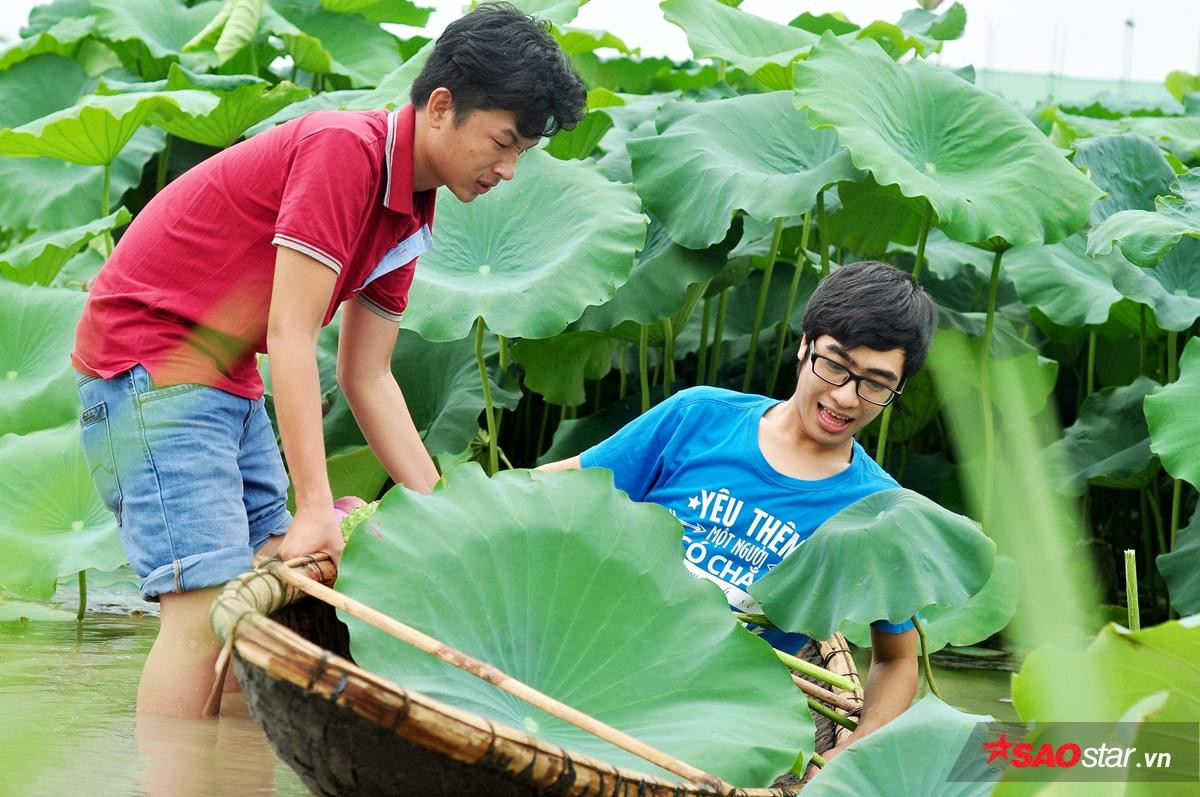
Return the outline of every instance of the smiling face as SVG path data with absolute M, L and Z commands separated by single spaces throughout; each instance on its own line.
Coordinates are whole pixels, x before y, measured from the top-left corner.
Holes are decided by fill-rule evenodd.
M 430 176 L 437 185 L 445 185 L 459 201 L 466 203 L 487 192 L 503 180 L 510 180 L 515 176 L 518 157 L 539 141 L 522 137 L 517 132 L 514 113 L 502 110 L 474 110 L 461 120 L 457 119 L 452 99 L 446 89 L 440 88 L 433 92 L 425 109 L 424 154 Z
M 799 351 L 800 366 L 795 393 L 790 401 L 803 434 L 817 444 L 830 447 L 846 446 L 856 433 L 867 426 L 883 411 L 883 407 L 864 400 L 858 395 L 855 379 L 848 379 L 842 386 L 836 386 L 820 378 L 813 370 L 808 341 L 802 339 Z M 880 351 L 863 346 L 847 349 L 831 336 L 821 335 L 815 339 L 815 352 L 852 373 L 894 390 L 900 386 L 904 362 L 903 349 Z

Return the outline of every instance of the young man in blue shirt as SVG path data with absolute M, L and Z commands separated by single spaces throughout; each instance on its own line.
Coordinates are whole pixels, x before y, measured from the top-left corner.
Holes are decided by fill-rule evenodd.
M 813 294 L 804 315 L 796 389 L 787 401 L 710 387 L 687 389 L 660 404 L 605 441 L 572 458 L 542 466 L 546 470 L 601 466 L 613 471 L 615 484 L 636 500 L 661 504 L 682 522 L 685 565 L 693 575 L 719 585 L 736 611 L 755 613 L 761 611 L 747 591 L 751 583 L 793 551 L 827 519 L 860 498 L 898 485 L 853 438 L 900 394 L 907 379 L 923 365 L 936 324 L 936 305 L 908 274 L 883 263 L 865 262 L 844 266 L 825 279 Z M 917 635 L 910 621 L 898 625 L 880 621 L 872 624 L 872 662 L 865 689 L 865 710 L 851 741 L 863 737 L 903 712 L 913 699 L 917 680 Z M 774 629 L 752 628 L 777 649 L 795 654 L 808 638 Z M 848 742 L 823 755 L 827 759 L 841 752 Z

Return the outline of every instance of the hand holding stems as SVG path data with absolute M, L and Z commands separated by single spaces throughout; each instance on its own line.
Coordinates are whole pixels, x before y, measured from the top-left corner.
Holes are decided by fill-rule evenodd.
M 331 557 L 335 564 L 339 563 L 345 544 L 340 527 L 339 518 L 331 501 L 328 505 L 319 503 L 298 508 L 294 518 L 279 548 L 279 556 L 283 561 L 324 551 Z

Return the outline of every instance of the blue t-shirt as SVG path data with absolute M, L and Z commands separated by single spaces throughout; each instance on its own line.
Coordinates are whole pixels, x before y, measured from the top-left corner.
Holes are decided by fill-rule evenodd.
M 801 480 L 780 473 L 767 462 L 758 444 L 759 421 L 778 400 L 710 387 L 697 387 L 678 393 L 625 426 L 615 435 L 582 453 L 580 464 L 611 469 L 616 485 L 635 500 L 656 503 L 668 509 L 682 524 L 685 565 L 693 575 L 715 582 L 725 593 L 732 609 L 747 613 L 761 613 L 761 607 L 749 596 L 748 587 L 800 546 L 828 518 L 862 497 L 899 486 L 854 440 L 851 463 L 843 472 L 821 480 Z M 782 651 L 796 653 L 808 639 L 805 635 L 751 626 L 751 630 Z M 887 632 L 901 633 L 913 627 L 910 620 L 897 625 L 880 620 L 871 625 Z

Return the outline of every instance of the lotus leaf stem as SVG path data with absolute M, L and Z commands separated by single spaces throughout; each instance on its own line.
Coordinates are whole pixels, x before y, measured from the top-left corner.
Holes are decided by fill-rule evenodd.
M 77 614 L 77 622 L 83 622 L 85 615 L 87 603 L 87 592 L 86 571 L 81 570 L 78 572 L 79 600 Z
M 982 523 L 985 530 L 990 529 L 992 499 L 994 491 L 994 439 L 995 433 L 993 407 L 990 391 L 990 351 L 995 319 L 997 295 L 1001 262 L 1004 250 L 998 250 L 995 254 L 989 282 L 986 318 L 980 358 L 980 387 L 983 418 L 984 456 L 984 471 L 982 513 Z
M 811 760 L 812 763 L 819 768 L 824 768 L 827 764 L 826 760 L 818 753 L 814 752 L 812 755 Z
M 1180 523 L 1182 490 L 1183 482 L 1179 479 L 1175 479 L 1173 483 L 1172 496 L 1169 542 L 1170 546 L 1167 550 L 1171 551 L 1175 550 L 1176 538 Z
M 1145 375 L 1146 335 L 1146 305 L 1140 303 L 1139 308 L 1139 341 L 1138 360 L 1139 366 L 1138 371 L 1139 375 Z
M 857 729 L 857 724 L 851 719 L 826 706 L 813 698 L 809 697 L 807 700 L 810 710 L 827 718 L 839 725 L 853 731 Z
M 921 648 L 921 657 L 923 670 L 930 692 L 940 699 L 943 698 L 936 684 L 932 671 L 930 660 L 926 635 L 921 622 L 915 614 L 911 619 L 919 635 Z
M 756 306 L 745 373 L 743 379 L 742 392 L 749 392 L 754 373 L 755 362 L 767 297 L 769 292 L 774 268 L 778 255 L 785 223 L 785 217 L 780 217 L 775 223 L 771 246 L 763 275 Z
M 804 214 L 799 252 L 783 316 L 777 327 L 776 353 L 767 383 L 766 394 L 773 395 L 777 382 L 778 374 L 782 364 L 785 345 L 786 334 L 790 329 L 790 321 L 802 276 L 808 265 L 807 251 L 811 227 L 812 214 L 811 210 Z
M 550 403 L 543 401 L 543 409 L 537 439 L 536 450 L 534 460 L 544 452 L 544 443 L 549 417 Z
M 1138 579 L 1136 569 L 1136 552 L 1131 549 L 1125 549 L 1124 554 L 1128 622 L 1128 626 L 1131 631 L 1137 631 L 1141 629 L 1138 590 Z
M 164 148 L 159 154 L 156 173 L 155 194 L 161 192 L 166 185 L 173 138 L 169 133 L 165 138 L 165 143 Z
M 705 297 L 702 304 L 701 315 L 701 324 L 697 357 L 697 373 L 696 380 L 697 384 L 705 384 L 707 376 L 707 365 L 711 298 Z
M 829 670 L 778 650 L 773 650 L 778 659 L 791 669 L 839 688 L 861 695 L 861 688 L 845 677 Z
M 106 163 L 103 167 L 103 176 L 101 206 L 101 213 L 102 217 L 107 217 L 110 211 L 111 167 L 111 163 Z M 110 230 L 105 230 L 103 234 L 104 255 L 106 260 L 111 256 L 113 249 L 113 242 Z
M 1088 339 L 1088 348 L 1086 378 L 1086 395 L 1089 396 L 1095 391 L 1095 365 L 1097 337 L 1095 331 L 1090 331 Z
M 914 281 L 918 281 L 923 267 L 927 240 L 931 225 L 932 219 L 932 205 L 926 202 L 926 210 L 923 219 L 918 241 L 915 260 L 912 274 Z
M 497 335 L 498 347 L 499 367 L 502 371 L 507 369 L 509 361 L 508 345 L 505 337 L 501 335 Z
M 1142 489 L 1146 496 L 1148 505 L 1155 525 L 1156 537 L 1159 551 L 1164 553 L 1170 550 L 1167 546 L 1163 518 L 1159 507 L 1157 494 L 1151 492 L 1149 486 Z
M 709 370 L 706 384 L 715 385 L 719 364 L 721 347 L 723 339 L 724 329 L 727 314 L 729 289 L 728 287 L 720 293 L 718 301 L 717 314 L 710 357 L 708 366 Z
M 640 328 L 639 343 L 639 374 L 641 394 L 641 412 L 646 413 L 650 407 L 650 387 L 648 371 L 648 352 L 649 330 L 648 326 L 643 324 Z
M 663 367 L 664 371 L 663 384 L 663 396 L 667 399 L 671 394 L 672 386 L 675 380 L 674 351 L 675 337 L 671 317 L 663 318 L 664 345 L 663 350 Z
M 620 349 L 619 364 L 619 383 L 618 400 L 622 400 L 626 397 L 628 382 L 626 366 L 630 344 L 623 344 Z
M 816 207 L 818 228 L 820 240 L 821 268 L 821 279 L 827 277 L 830 271 L 829 252 L 828 231 L 824 197 L 824 189 L 817 194 Z
M 487 368 L 483 353 L 483 346 L 485 327 L 482 316 L 479 316 L 476 323 L 475 348 L 475 353 L 480 375 L 485 407 L 485 412 L 488 434 L 488 474 L 493 475 L 499 470 L 498 455 L 498 431 L 494 412 L 492 396 Z
M 887 452 L 888 437 L 891 419 L 894 403 L 887 405 L 884 409 L 880 422 L 879 435 L 874 460 L 883 468 L 885 460 Z
M 745 623 L 750 623 L 761 626 L 772 628 L 776 626 L 764 615 L 744 613 L 740 612 L 734 612 L 733 614 L 738 621 Z

